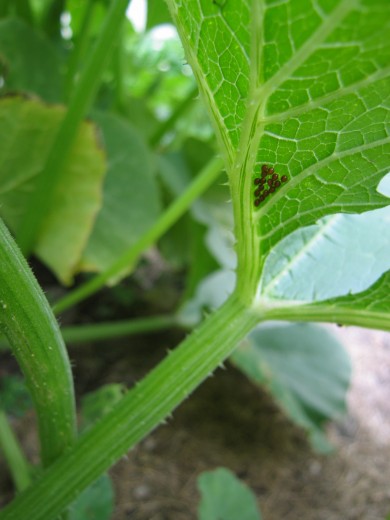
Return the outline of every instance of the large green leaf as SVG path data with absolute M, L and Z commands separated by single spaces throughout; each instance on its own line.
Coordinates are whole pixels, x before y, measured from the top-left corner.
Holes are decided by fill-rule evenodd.
M 82 123 L 77 138 L 52 200 L 49 212 L 37 240 L 35 252 L 56 274 L 65 283 L 69 283 L 77 270 L 81 255 L 92 228 L 95 217 L 101 203 L 102 182 L 105 169 L 104 154 L 98 142 L 94 126 L 90 123 Z M 0 212 L 13 230 L 17 229 L 38 175 L 42 169 L 56 133 L 66 110 L 60 106 L 49 106 L 38 101 L 14 97 L 1 99 L 0 107 Z
M 273 326 L 255 329 L 241 346 L 236 350 L 231 359 L 250 379 L 268 389 L 284 411 L 299 425 L 307 430 L 314 446 L 321 451 L 326 451 L 329 447 L 322 430 L 325 421 L 338 417 L 346 411 L 346 393 L 348 389 L 351 369 L 349 359 L 341 344 L 323 328 L 309 324 L 292 324 L 283 326 Z
M 390 3 L 386 0 L 289 0 L 282 2 L 271 1 L 229 0 L 223 2 L 167 0 L 215 126 L 227 162 L 235 214 L 239 261 L 238 276 L 253 277 L 246 287 L 253 287 L 258 280 L 263 260 L 277 243 L 296 229 L 314 224 L 318 219 L 333 213 L 358 213 L 383 207 L 389 203 L 389 199 L 377 192 L 377 185 L 390 166 L 389 109 L 390 91 Z M 263 164 L 272 165 L 280 176 L 286 175 L 287 180 L 255 208 L 254 203 L 254 178 L 259 175 Z M 255 265 L 248 270 L 249 260 Z
M 104 186 L 103 205 L 97 217 L 89 242 L 83 255 L 82 269 L 101 271 L 107 268 L 127 249 L 136 242 L 155 221 L 160 211 L 159 189 L 154 174 L 155 165 L 153 156 L 142 139 L 128 122 L 114 115 L 99 113 L 95 113 L 94 120 L 99 124 L 102 131 L 104 143 L 107 151 L 108 168 Z
M 218 468 L 212 471 L 202 473 L 198 478 L 198 486 L 201 493 L 201 500 L 198 511 L 198 520 L 261 520 L 261 515 L 258 509 L 255 495 L 246 485 L 236 478 L 232 472 L 225 468 Z
M 35 94 L 48 101 L 59 101 L 62 96 L 62 87 L 61 74 L 62 60 L 60 54 L 53 44 L 41 34 L 22 21 L 14 19 L 5 19 L 0 22 L 0 73 L 4 80 L 3 92 L 18 91 Z

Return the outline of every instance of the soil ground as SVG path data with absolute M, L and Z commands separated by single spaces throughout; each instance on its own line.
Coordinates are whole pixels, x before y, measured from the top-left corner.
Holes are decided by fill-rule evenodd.
M 238 371 L 227 363 L 226 370 L 219 370 L 200 387 L 174 414 L 167 424 L 160 427 L 116 465 L 110 472 L 115 486 L 116 500 L 114 520 L 195 520 L 199 497 L 195 480 L 200 472 L 225 465 L 254 489 L 265 520 L 384 520 L 390 512 L 390 335 L 356 328 L 330 327 L 340 338 L 351 355 L 354 371 L 349 397 L 349 413 L 341 422 L 329 425 L 328 434 L 335 447 L 334 453 L 327 457 L 314 454 L 302 433 L 282 415 L 269 397 L 256 388 Z M 182 335 L 169 333 L 133 338 L 129 348 L 129 339 L 97 345 L 71 348 L 77 391 L 79 395 L 110 382 L 121 382 L 129 386 L 142 377 Z M 13 424 L 27 455 L 32 462 L 37 462 L 38 454 L 33 412 L 20 419 L 14 420 Z M 0 506 L 12 498 L 12 486 L 0 454 Z M 14 360 L 5 361 L 3 356 L 2 365 L 14 370 Z

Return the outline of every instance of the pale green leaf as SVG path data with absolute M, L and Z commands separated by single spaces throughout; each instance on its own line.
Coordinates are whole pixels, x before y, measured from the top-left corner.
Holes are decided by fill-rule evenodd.
M 302 306 L 302 312 L 306 315 L 308 319 L 324 321 L 324 317 L 331 321 L 354 325 L 380 329 L 390 331 L 390 271 L 387 271 L 378 281 L 365 291 L 336 298 L 327 300 L 307 306 Z
M 347 294 L 360 292 L 371 286 L 390 266 L 390 206 L 359 215 L 338 214 L 323 218 L 316 225 L 299 229 L 283 239 L 269 254 L 264 268 L 262 293 L 269 299 L 294 300 L 302 302 L 318 301 Z
M 220 269 L 208 275 L 203 279 L 199 283 L 192 298 L 185 303 L 178 314 L 178 319 L 184 326 L 194 326 L 201 321 L 205 314 L 218 308 L 224 303 L 233 291 L 236 279 L 235 273 L 231 270 L 227 269 Z
M 225 468 L 218 468 L 212 471 L 202 473 L 198 478 L 198 487 L 201 493 L 201 501 L 199 505 L 198 516 L 198 520 L 261 520 L 261 515 L 259 511 L 254 493 L 230 471 Z
M 160 212 L 160 203 L 159 190 L 154 173 L 155 168 L 153 156 L 143 140 L 132 126 L 126 121 L 114 115 L 99 113 L 95 113 L 94 120 L 99 124 L 107 154 L 108 168 L 104 184 L 103 205 L 97 217 L 95 225 L 83 256 L 81 267 L 86 270 L 100 271 L 106 269 L 145 233 L 154 223 Z
M 104 154 L 97 140 L 95 128 L 91 123 L 83 123 L 80 128 L 74 145 L 51 202 L 50 209 L 37 240 L 35 252 L 56 274 L 65 283 L 69 283 L 77 270 L 81 255 L 92 228 L 95 217 L 101 203 L 102 182 L 105 169 Z M 42 170 L 54 138 L 65 112 L 62 106 L 49 106 L 36 100 L 28 100 L 17 97 L 3 98 L 0 103 L 0 213 L 15 232 L 19 224 L 38 175 Z
M 205 238 L 205 244 L 212 255 L 220 265 L 229 268 L 236 268 L 236 257 L 233 247 L 234 243 L 232 210 L 231 205 L 227 203 L 229 195 L 227 186 L 225 182 L 225 175 L 223 174 L 220 179 L 207 190 L 199 199 L 195 201 L 190 211 L 192 218 L 208 228 Z M 185 190 L 191 181 L 203 167 L 206 161 L 216 153 L 207 145 L 194 139 L 188 139 L 183 145 L 181 153 L 175 152 L 162 157 L 159 162 L 160 175 L 171 192 L 177 196 Z
M 325 452 L 329 447 L 322 429 L 325 422 L 338 417 L 346 411 L 346 393 L 348 389 L 351 369 L 349 359 L 341 344 L 323 328 L 308 324 L 292 324 L 283 326 L 273 326 L 255 329 L 244 343 L 236 350 L 231 359 L 246 375 L 256 383 L 267 388 L 284 411 L 299 425 L 307 430 L 314 447 Z

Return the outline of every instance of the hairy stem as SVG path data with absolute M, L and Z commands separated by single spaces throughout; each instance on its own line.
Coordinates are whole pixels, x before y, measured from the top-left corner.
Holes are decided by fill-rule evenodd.
M 214 313 L 177 348 L 131 391 L 98 423 L 82 436 L 71 451 L 45 472 L 41 479 L 31 488 L 19 495 L 0 515 L 1 520 L 25 518 L 32 520 L 42 520 L 55 517 L 68 505 L 78 492 L 84 489 L 162 421 L 209 375 L 228 357 L 237 345 L 259 321 L 259 317 L 246 309 L 236 296 L 232 295 L 223 306 Z
M 0 218 L 0 329 L 6 337 L 25 377 L 37 411 L 42 462 L 46 466 L 50 464 L 72 444 L 75 438 L 76 426 L 76 417 L 73 386 L 70 364 L 58 325 L 45 297 L 26 262 Z

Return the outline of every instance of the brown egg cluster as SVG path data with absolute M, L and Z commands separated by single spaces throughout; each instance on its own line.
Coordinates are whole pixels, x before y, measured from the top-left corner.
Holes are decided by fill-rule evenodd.
M 269 196 L 273 193 L 284 183 L 288 181 L 287 175 L 282 175 L 279 180 L 279 174 L 275 172 L 274 168 L 271 167 L 264 164 L 261 169 L 261 177 L 257 177 L 253 180 L 256 187 L 254 193 L 255 197 L 254 204 L 256 208 Z

